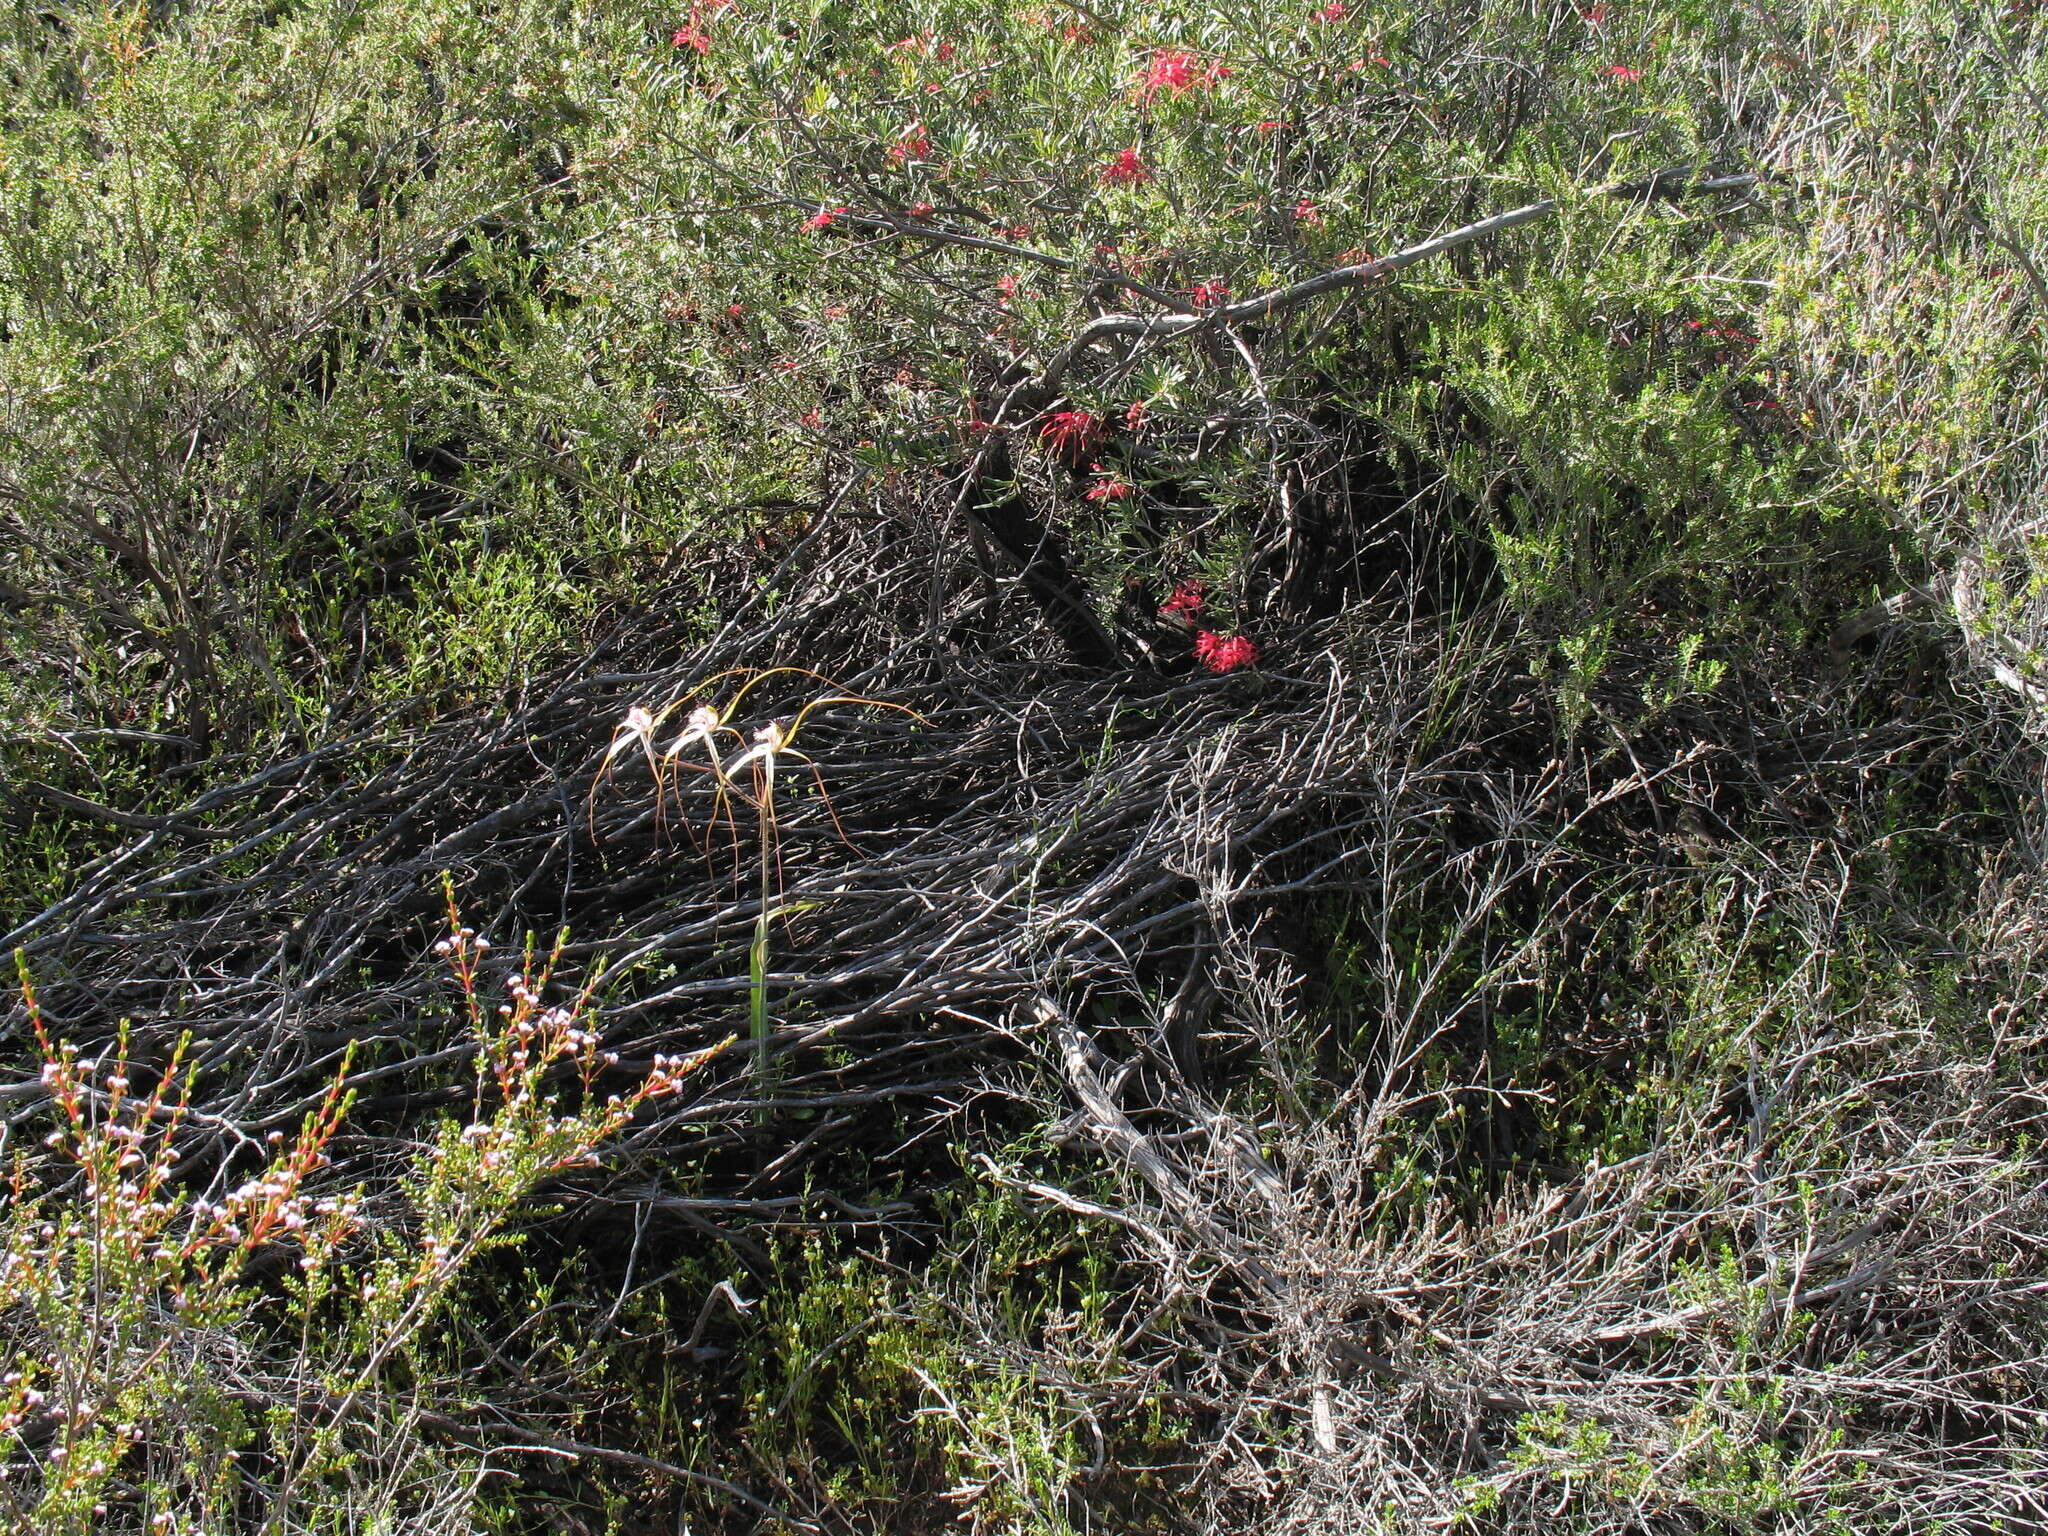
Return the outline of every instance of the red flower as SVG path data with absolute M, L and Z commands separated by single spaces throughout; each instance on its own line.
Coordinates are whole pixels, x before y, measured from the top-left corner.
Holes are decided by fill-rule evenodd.
M 1098 478 L 1084 494 L 1085 499 L 1094 502 L 1104 502 L 1123 499 L 1132 494 L 1134 487 L 1130 482 L 1105 471 L 1100 464 L 1091 464 L 1091 468 L 1097 473 Z
M 1313 14 L 1316 22 L 1328 24 L 1342 21 L 1348 13 L 1348 7 L 1344 0 L 1329 0 L 1331 1 Z
M 1222 674 L 1256 663 L 1259 654 L 1254 643 L 1240 634 L 1223 639 L 1210 631 L 1202 631 L 1197 634 L 1194 650 L 1195 658 L 1211 672 Z
M 1597 29 L 1602 26 L 1608 18 L 1608 7 L 1596 0 L 1595 3 L 1579 5 L 1576 13 L 1587 26 Z
M 676 30 L 672 38 L 672 46 L 679 48 L 689 47 L 701 55 L 708 55 L 710 48 L 710 38 L 697 26 L 695 18 Z
M 1102 434 L 1101 422 L 1087 410 L 1074 409 L 1053 413 L 1040 427 L 1039 438 L 1050 450 L 1071 463 L 1079 463 L 1098 443 Z
M 1135 401 L 1128 406 L 1125 413 L 1125 422 L 1127 427 L 1134 431 L 1141 429 L 1147 420 L 1149 408 L 1145 401 Z
M 1098 177 L 1104 185 L 1120 185 L 1146 182 L 1152 180 L 1152 170 L 1145 165 L 1137 148 L 1131 147 L 1123 150 L 1112 160 L 1098 169 Z
M 1192 286 L 1188 291 L 1190 296 L 1197 305 L 1207 308 L 1220 306 L 1229 299 L 1231 291 L 1227 284 L 1219 280 L 1206 280 Z
M 801 229 L 811 233 L 821 233 L 834 225 L 836 217 L 849 211 L 845 204 L 831 209 L 822 208 L 815 214 L 802 222 Z
M 1643 73 L 1640 69 L 1616 63 L 1605 66 L 1601 72 L 1606 77 L 1620 84 L 1634 84 L 1641 79 Z
M 1204 605 L 1203 585 L 1200 581 L 1189 580 L 1177 584 L 1170 598 L 1159 610 L 1162 617 L 1184 617 L 1191 620 L 1202 612 Z M 1207 636 L 1212 642 L 1215 637 Z
M 1303 198 L 1298 201 L 1293 210 L 1293 214 L 1298 223 L 1315 228 L 1322 228 L 1324 221 L 1318 206 L 1312 199 Z
M 1283 120 L 1262 120 L 1253 124 L 1253 130 L 1263 135 L 1272 133 L 1287 128 L 1288 124 Z
M 906 217 L 915 220 L 929 219 L 936 210 L 934 205 L 928 202 L 920 201 L 909 206 L 905 211 Z
M 1177 97 L 1195 88 L 1197 61 L 1193 55 L 1180 51 L 1161 48 L 1154 51 L 1145 75 L 1137 88 L 1138 99 L 1149 101 L 1163 90 Z
M 928 158 L 932 147 L 928 131 L 920 121 L 904 126 L 888 153 L 888 158 L 894 163 L 900 165 L 912 160 L 922 160 Z

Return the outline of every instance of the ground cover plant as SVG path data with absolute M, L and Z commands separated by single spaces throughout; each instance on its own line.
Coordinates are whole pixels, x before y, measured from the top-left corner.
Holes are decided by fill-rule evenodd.
M 2043 211 L 2048 69 L 2032 4 L 955 3 L 771 0 L 580 6 L 513 0 L 197 0 L 0 13 L 0 930 L 19 970 L 0 1039 L 0 1510 L 22 1531 L 2029 1531 L 2048 1521 L 2043 835 Z

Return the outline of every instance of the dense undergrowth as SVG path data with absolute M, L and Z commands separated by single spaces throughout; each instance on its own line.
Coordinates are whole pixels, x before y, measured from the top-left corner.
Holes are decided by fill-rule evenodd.
M 2041 754 L 2048 65 L 2033 4 L 1155 4 L 694 0 L 689 5 L 200 0 L 0 13 L 0 923 L 24 979 L 1 1045 L 0 1511 L 20 1531 L 2026 1531 L 2048 1522 Z

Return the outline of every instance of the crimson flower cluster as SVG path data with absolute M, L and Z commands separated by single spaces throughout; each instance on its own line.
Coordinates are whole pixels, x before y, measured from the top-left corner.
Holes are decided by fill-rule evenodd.
M 691 7 L 689 19 L 674 32 L 671 40 L 672 46 L 679 49 L 687 48 L 702 56 L 708 56 L 711 48 L 711 38 L 704 24 L 708 15 L 714 15 L 728 8 L 731 0 L 697 0 Z
M 930 156 L 932 143 L 928 130 L 922 122 L 912 122 L 899 131 L 897 138 L 888 151 L 888 158 L 893 164 L 902 165 L 914 160 L 927 160 Z
M 1098 170 L 1099 180 L 1106 185 L 1125 185 L 1143 183 L 1153 179 L 1152 170 L 1144 162 L 1137 147 L 1125 149 Z
M 1040 427 L 1039 435 L 1042 443 L 1059 456 L 1071 463 L 1077 464 L 1084 460 L 1102 438 L 1102 423 L 1091 413 L 1082 409 L 1071 409 L 1051 414 Z
M 1181 50 L 1160 48 L 1155 50 L 1135 93 L 1139 100 L 1148 103 L 1163 92 L 1177 98 L 1199 89 L 1213 88 L 1233 72 L 1219 61 L 1203 65 L 1195 55 Z
M 1204 630 L 1197 634 L 1194 649 L 1195 658 L 1212 673 L 1223 674 L 1257 663 L 1258 651 L 1254 643 L 1241 634 L 1222 638 L 1212 632 Z
M 1135 488 L 1131 482 L 1105 469 L 1103 465 L 1097 463 L 1090 466 L 1098 477 L 1084 493 L 1085 499 L 1095 502 L 1105 502 L 1125 499 L 1132 494 Z

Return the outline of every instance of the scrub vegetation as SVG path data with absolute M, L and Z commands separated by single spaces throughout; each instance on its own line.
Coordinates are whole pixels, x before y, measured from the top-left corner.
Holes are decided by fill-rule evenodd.
M 1394 1533 L 2033 1532 L 2048 1526 L 2048 820 L 2047 18 L 2012 3 L 874 0 L 160 0 L 49 4 L 0 10 L 0 921 L 17 979 L 0 1017 L 0 1522 L 39 1533 Z

